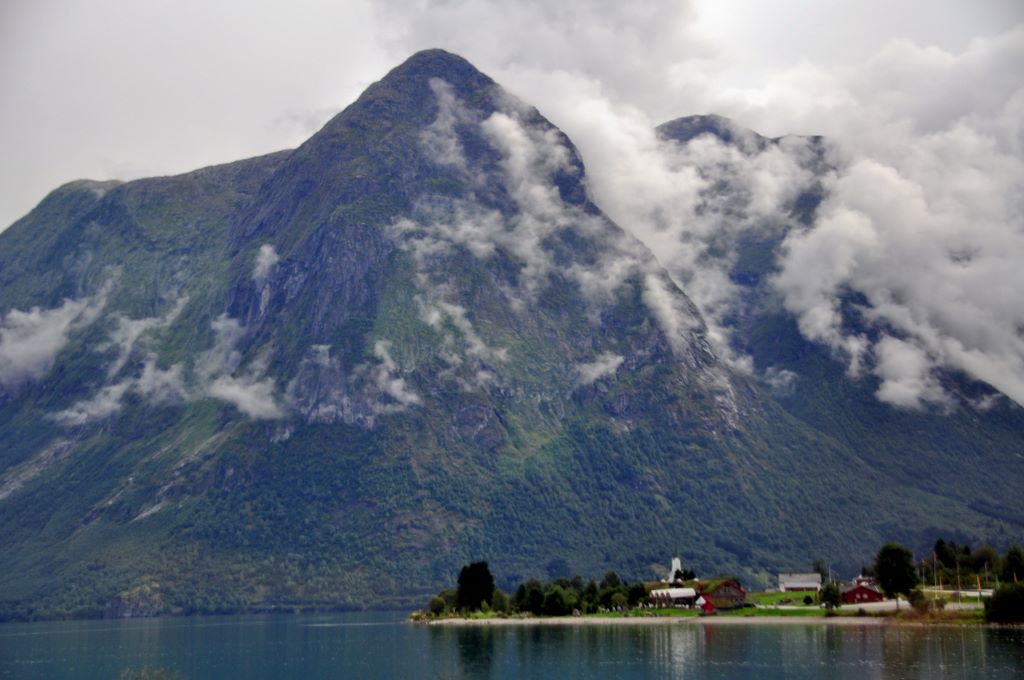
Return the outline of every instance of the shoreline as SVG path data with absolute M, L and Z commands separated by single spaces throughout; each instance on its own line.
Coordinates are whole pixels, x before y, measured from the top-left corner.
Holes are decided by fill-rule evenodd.
M 863 617 L 849 616 L 826 617 L 760 616 L 756 617 L 734 616 L 687 617 L 644 616 L 622 617 L 581 617 L 566 616 L 560 617 L 490 618 L 483 619 L 449 618 L 410 622 L 432 626 L 569 626 L 698 625 L 817 625 L 840 626 L 866 626 L 905 625 L 909 623 L 925 625 L 950 625 L 940 622 L 898 622 L 889 617 Z

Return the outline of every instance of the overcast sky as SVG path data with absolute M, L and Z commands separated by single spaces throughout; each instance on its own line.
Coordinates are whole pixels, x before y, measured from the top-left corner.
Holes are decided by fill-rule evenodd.
M 652 126 L 679 116 L 715 112 L 766 134 L 825 134 L 834 144 L 836 171 L 826 179 L 829 191 L 813 229 L 792 231 L 780 256 L 775 286 L 807 337 L 831 346 L 855 376 L 871 372 L 882 382 L 877 397 L 900 408 L 951 407 L 940 379 L 943 368 L 967 372 L 1024 405 L 1024 137 L 1024 2 L 1017 0 L 832 0 L 828 2 L 701 0 L 635 2 L 564 0 L 289 0 L 2 0 L 0 12 L 0 226 L 12 223 L 58 185 L 76 178 L 125 179 L 178 172 L 296 146 L 394 66 L 418 49 L 440 47 L 463 55 L 565 130 L 582 152 L 594 198 L 615 220 L 648 244 L 700 307 L 715 334 L 735 296 L 727 275 L 729 261 L 712 258 L 711 239 L 785 219 L 785 203 L 807 178 L 797 146 L 749 158 L 709 143 L 667 151 L 653 139 Z M 712 170 L 738 186 L 746 201 L 740 219 L 719 220 L 698 191 Z M 868 302 L 864 315 L 880 332 L 872 341 L 843 327 L 837 304 L 846 290 L 859 291 Z
M 547 112 L 563 108 L 548 85 L 556 73 L 583 79 L 615 103 L 635 106 L 655 122 L 720 106 L 742 115 L 744 106 L 769 104 L 768 87 L 796 66 L 810 64 L 832 69 L 862 64 L 892 39 L 909 39 L 921 47 L 934 46 L 954 54 L 966 49 L 974 37 L 995 35 L 1024 20 L 1024 4 L 1016 0 L 840 0 L 825 2 L 715 0 L 640 2 L 494 2 L 486 0 L 407 1 L 239 0 L 4 0 L 0 5 L 0 225 L 8 226 L 59 184 L 76 178 L 123 179 L 187 170 L 295 145 L 415 49 L 439 46 L 460 53 Z M 772 132 L 812 132 L 802 120 L 787 120 L 788 111 L 757 110 L 741 121 Z

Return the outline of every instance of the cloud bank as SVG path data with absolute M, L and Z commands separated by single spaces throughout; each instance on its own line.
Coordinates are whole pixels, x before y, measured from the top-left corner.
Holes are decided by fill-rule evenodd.
M 828 344 L 847 358 L 851 375 L 870 370 L 882 381 L 877 396 L 884 401 L 908 408 L 948 405 L 951 396 L 939 381 L 943 371 L 956 370 L 992 386 L 1018 403 L 1024 404 L 1024 269 L 1024 85 L 1013 74 L 1024 58 L 1024 26 L 992 40 L 976 40 L 960 55 L 901 42 L 890 45 L 864 66 L 838 75 L 802 73 L 803 78 L 814 77 L 841 106 L 833 107 L 833 117 L 848 124 L 855 137 L 839 134 L 836 143 L 843 157 L 839 168 L 827 177 L 827 195 L 813 228 L 789 234 L 776 284 L 806 337 Z M 844 294 L 860 293 L 868 301 L 860 311 L 866 323 L 881 335 L 875 343 L 845 328 L 839 311 Z
M 777 229 L 789 232 L 774 284 L 807 338 L 829 345 L 856 376 L 874 374 L 880 381 L 879 398 L 905 408 L 947 407 L 951 398 L 942 376 L 956 370 L 989 383 L 1019 403 L 1024 399 L 1019 294 L 1022 131 L 1020 71 L 1024 41 L 1024 4 L 1010 0 L 909 0 L 903 3 L 843 0 L 811 6 L 789 0 L 747 4 L 738 0 L 502 2 L 491 0 L 348 2 L 303 1 L 282 8 L 270 3 L 184 3 L 185 11 L 104 0 L 78 8 L 16 1 L 3 6 L 0 82 L 8 96 L 0 115 L 5 153 L 1 228 L 30 207 L 25 201 L 74 176 L 127 178 L 182 170 L 295 145 L 384 71 L 417 49 L 439 46 L 460 53 L 568 132 L 586 161 L 592 195 L 619 223 L 646 242 L 701 309 L 718 352 L 737 368 L 751 370 L 742 356 L 731 355 L 727 319 L 737 291 L 727 275 L 733 238 L 750 230 Z M 829 193 L 813 225 L 792 225 L 784 209 L 790 190 L 807 178 L 798 148 L 741 154 L 704 139 L 674 150 L 661 147 L 650 129 L 679 115 L 718 112 L 769 135 L 826 134 L 835 146 L 835 172 L 825 179 Z M 61 314 L 6 315 L 0 351 L 0 385 L 44 374 L 62 335 Z M 857 333 L 839 323 L 841 301 L 848 295 L 865 300 Z M 715 188 L 722 177 L 731 178 L 728 202 L 715 201 Z M 439 145 L 458 119 L 441 117 L 435 129 Z M 459 148 L 438 146 L 437 152 L 458 163 Z M 17 340 L 40 329 L 38 346 Z M 484 253 L 487 240 L 466 242 Z M 79 68 L 65 68 L 70 53 Z M 273 54 L 258 46 L 280 44 Z
M 115 348 L 118 353 L 107 371 L 108 381 L 90 398 L 77 402 L 67 409 L 53 414 L 55 420 L 66 426 L 80 426 L 114 416 L 124 408 L 124 399 L 133 394 L 150 405 L 177 404 L 204 398 L 214 398 L 232 405 L 247 417 L 254 419 L 279 419 L 287 415 L 274 379 L 266 375 L 268 361 L 265 356 L 258 356 L 245 367 L 238 346 L 245 336 L 245 329 L 238 321 L 223 314 L 211 322 L 214 339 L 213 346 L 198 355 L 191 369 L 184 363 L 177 363 L 165 368 L 160 368 L 155 351 L 148 347 L 149 341 L 158 339 L 158 333 L 173 324 L 187 303 L 189 298 L 185 297 L 178 300 L 165 315 L 159 317 L 131 319 L 118 315 L 109 343 L 97 349 Z M 133 353 L 138 346 L 143 346 L 142 357 Z
M 808 339 L 829 345 L 853 376 L 875 375 L 880 382 L 877 398 L 901 408 L 947 408 L 958 400 L 942 376 L 959 371 L 1024 404 L 1024 298 L 1014 293 L 1021 289 L 1024 90 L 1017 72 L 1024 61 L 1024 9 L 991 2 L 969 16 L 950 6 L 921 8 L 894 18 L 910 36 L 913 16 L 930 16 L 944 46 L 910 38 L 864 38 L 833 63 L 794 60 L 758 71 L 758 80 L 737 78 L 736 57 L 707 27 L 725 30 L 721 14 L 702 3 L 624 5 L 613 3 L 510 4 L 479 0 L 426 6 L 419 13 L 392 2 L 400 43 L 414 48 L 441 43 L 469 57 L 566 131 L 582 152 L 594 200 L 618 222 L 645 242 L 701 309 L 717 352 L 739 370 L 753 370 L 747 359 L 732 352 L 727 319 L 739 292 L 729 276 L 738 237 L 756 230 L 787 234 L 773 285 Z M 764 149 L 734 148 L 705 137 L 667 149 L 651 131 L 664 118 L 707 112 L 725 113 L 743 125 L 771 134 L 812 133 L 828 136 L 833 171 L 824 178 L 826 197 L 812 225 L 797 225 L 791 217 L 792 199 L 815 179 L 806 144 L 796 139 Z M 851 295 L 866 299 L 855 330 L 842 322 L 842 300 Z M 776 389 L 799 384 L 768 366 L 761 377 Z M 460 29 L 475 21 L 487 21 L 495 32 L 468 33 Z M 956 31 L 956 23 L 990 32 L 986 38 Z M 534 26 L 528 46 L 514 38 Z
M 65 299 L 59 307 L 48 309 L 33 307 L 27 311 L 13 309 L 0 318 L 0 387 L 13 389 L 25 383 L 43 378 L 51 369 L 58 354 L 67 344 L 72 333 L 89 325 L 97 319 L 106 303 L 110 288 L 106 286 L 94 296 L 75 300 Z

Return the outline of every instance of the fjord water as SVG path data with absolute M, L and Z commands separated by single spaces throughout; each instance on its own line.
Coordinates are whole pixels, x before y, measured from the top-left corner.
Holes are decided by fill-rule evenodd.
M 0 678 L 113 679 L 128 671 L 163 669 L 167 677 L 195 679 L 286 678 L 679 678 L 702 680 L 733 678 L 788 679 L 1021 678 L 1024 674 L 1024 631 L 955 627 L 934 628 L 914 627 L 670 623 L 635 625 L 464 627 L 407 625 L 399 612 L 305 616 L 271 616 L 31 623 L 0 625 Z

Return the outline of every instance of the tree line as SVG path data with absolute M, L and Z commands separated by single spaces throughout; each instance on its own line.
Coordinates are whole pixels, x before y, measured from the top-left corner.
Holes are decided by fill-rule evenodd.
M 546 583 L 534 578 L 520 583 L 510 596 L 496 587 L 487 562 L 479 561 L 465 566 L 461 569 L 456 588 L 446 589 L 430 600 L 427 610 L 434 616 L 453 614 L 467 615 L 476 612 L 507 614 L 527 613 L 539 616 L 565 616 L 577 612 L 581 614 L 636 607 L 647 602 L 647 590 L 642 583 L 629 583 L 619 577 L 615 571 L 608 571 L 600 581 L 590 580 L 585 582 L 581 577 L 558 578 Z

